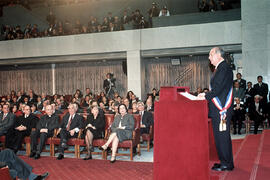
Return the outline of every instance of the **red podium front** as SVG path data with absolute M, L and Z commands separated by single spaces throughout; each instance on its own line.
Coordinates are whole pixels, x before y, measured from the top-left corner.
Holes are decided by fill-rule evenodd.
M 209 180 L 209 143 L 208 120 L 208 116 L 207 101 L 190 100 L 179 93 L 190 89 L 186 87 L 162 87 L 160 91 L 160 101 L 155 103 L 155 115 L 154 136 L 155 140 L 154 145 L 154 179 L 157 180 L 171 179 L 192 180 Z

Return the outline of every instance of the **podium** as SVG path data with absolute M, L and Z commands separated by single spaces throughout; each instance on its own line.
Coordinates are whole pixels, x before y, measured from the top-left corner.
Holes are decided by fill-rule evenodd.
M 212 130 L 211 128 L 209 132 L 208 107 L 207 100 L 192 100 L 180 94 L 183 92 L 189 92 L 189 87 L 161 87 L 160 94 L 160 101 L 155 103 L 155 109 L 154 140 L 155 138 L 154 147 L 154 180 L 174 179 L 189 180 L 209 180 L 209 154 L 210 150 L 209 145 L 209 135 Z

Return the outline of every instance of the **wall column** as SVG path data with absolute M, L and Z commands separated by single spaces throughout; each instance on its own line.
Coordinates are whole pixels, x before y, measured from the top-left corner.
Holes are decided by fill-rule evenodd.
M 270 82 L 270 21 L 269 19 L 270 13 L 269 9 L 270 5 L 270 1 L 268 0 L 252 1 L 254 0 L 241 0 L 242 32 L 242 38 L 243 72 L 243 78 L 253 82 L 253 83 L 257 83 L 257 75 L 263 75 L 263 81 L 269 84 Z
M 131 51 L 127 51 L 127 91 L 133 91 L 137 97 L 139 97 L 141 100 L 142 94 L 142 86 L 141 67 L 141 55 L 140 50 L 133 50 Z
M 53 95 L 56 94 L 56 90 L 55 77 L 55 64 L 51 64 L 52 72 L 52 91 Z

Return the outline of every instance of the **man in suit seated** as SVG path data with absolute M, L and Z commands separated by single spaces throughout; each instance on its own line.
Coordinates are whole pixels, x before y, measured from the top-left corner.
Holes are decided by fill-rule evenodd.
M 8 104 L 4 104 L 2 109 L 2 113 L 0 115 L 0 136 L 6 135 L 6 134 L 10 128 L 12 128 L 13 125 L 15 121 L 15 116 L 14 114 L 10 112 L 10 108 Z
M 35 159 L 39 159 L 43 148 L 47 139 L 47 138 L 52 137 L 54 133 L 54 129 L 58 128 L 59 124 L 59 117 L 55 114 L 53 114 L 53 112 L 52 105 L 47 105 L 45 109 L 46 115 L 42 116 L 39 122 L 37 123 L 36 130 L 31 132 L 31 152 L 30 157 L 34 157 Z M 37 148 L 38 138 L 40 138 L 39 147 L 37 151 Z
M 238 127 L 238 134 L 241 134 L 242 123 L 245 119 L 245 116 L 246 112 L 245 107 L 243 103 L 243 102 L 240 101 L 240 98 L 236 97 L 234 100 L 234 104 L 233 115 L 232 119 L 233 123 L 234 133 L 232 134 L 236 134 L 237 130 L 237 125 Z
M 144 107 L 144 103 L 142 102 L 138 102 L 137 104 L 139 112 L 140 116 L 141 114 L 141 118 L 140 133 L 143 134 L 149 134 L 150 128 L 150 126 L 154 124 L 153 116 L 151 112 L 147 111 L 145 111 Z
M 12 150 L 8 149 L 6 149 L 0 152 L 0 166 L 2 167 L 6 167 L 6 165 L 9 169 L 10 174 L 12 178 L 16 179 L 16 177 L 19 179 L 39 180 L 45 180 L 49 173 L 47 172 L 41 175 L 34 174 L 32 171 L 33 168 L 21 159 L 15 155 L 15 154 Z
M 14 150 L 14 154 L 15 153 L 21 148 L 24 137 L 29 136 L 30 136 L 32 129 L 36 127 L 36 123 L 38 122 L 38 118 L 34 115 L 31 112 L 30 106 L 26 105 L 23 110 L 23 115 L 16 118 L 15 121 L 13 128 L 11 128 L 8 132 L 6 136 L 6 147 L 11 149 Z
M 262 123 L 265 118 L 265 112 L 264 103 L 262 103 L 261 99 L 263 98 L 259 95 L 255 95 L 254 100 L 254 102 L 250 104 L 249 111 L 248 110 L 250 118 L 250 119 L 254 121 L 254 134 L 257 134 L 258 128 L 261 123 Z
M 57 134 L 61 133 L 60 134 L 60 139 L 61 137 L 59 148 L 59 153 L 60 153 L 57 158 L 59 160 L 60 160 L 64 158 L 64 149 L 67 148 L 67 143 L 70 137 L 71 138 L 77 138 L 78 136 L 79 130 L 83 128 L 83 117 L 77 114 L 76 113 L 78 109 L 78 107 L 76 103 L 70 103 L 70 106 L 69 104 L 68 109 L 69 113 L 68 113 L 64 116 Z

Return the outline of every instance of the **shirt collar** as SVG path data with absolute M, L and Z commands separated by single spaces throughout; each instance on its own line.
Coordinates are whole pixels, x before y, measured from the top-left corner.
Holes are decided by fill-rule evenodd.
M 222 60 L 216 65 L 215 69 L 217 69 L 220 63 L 221 63 L 225 60 L 224 59 Z

